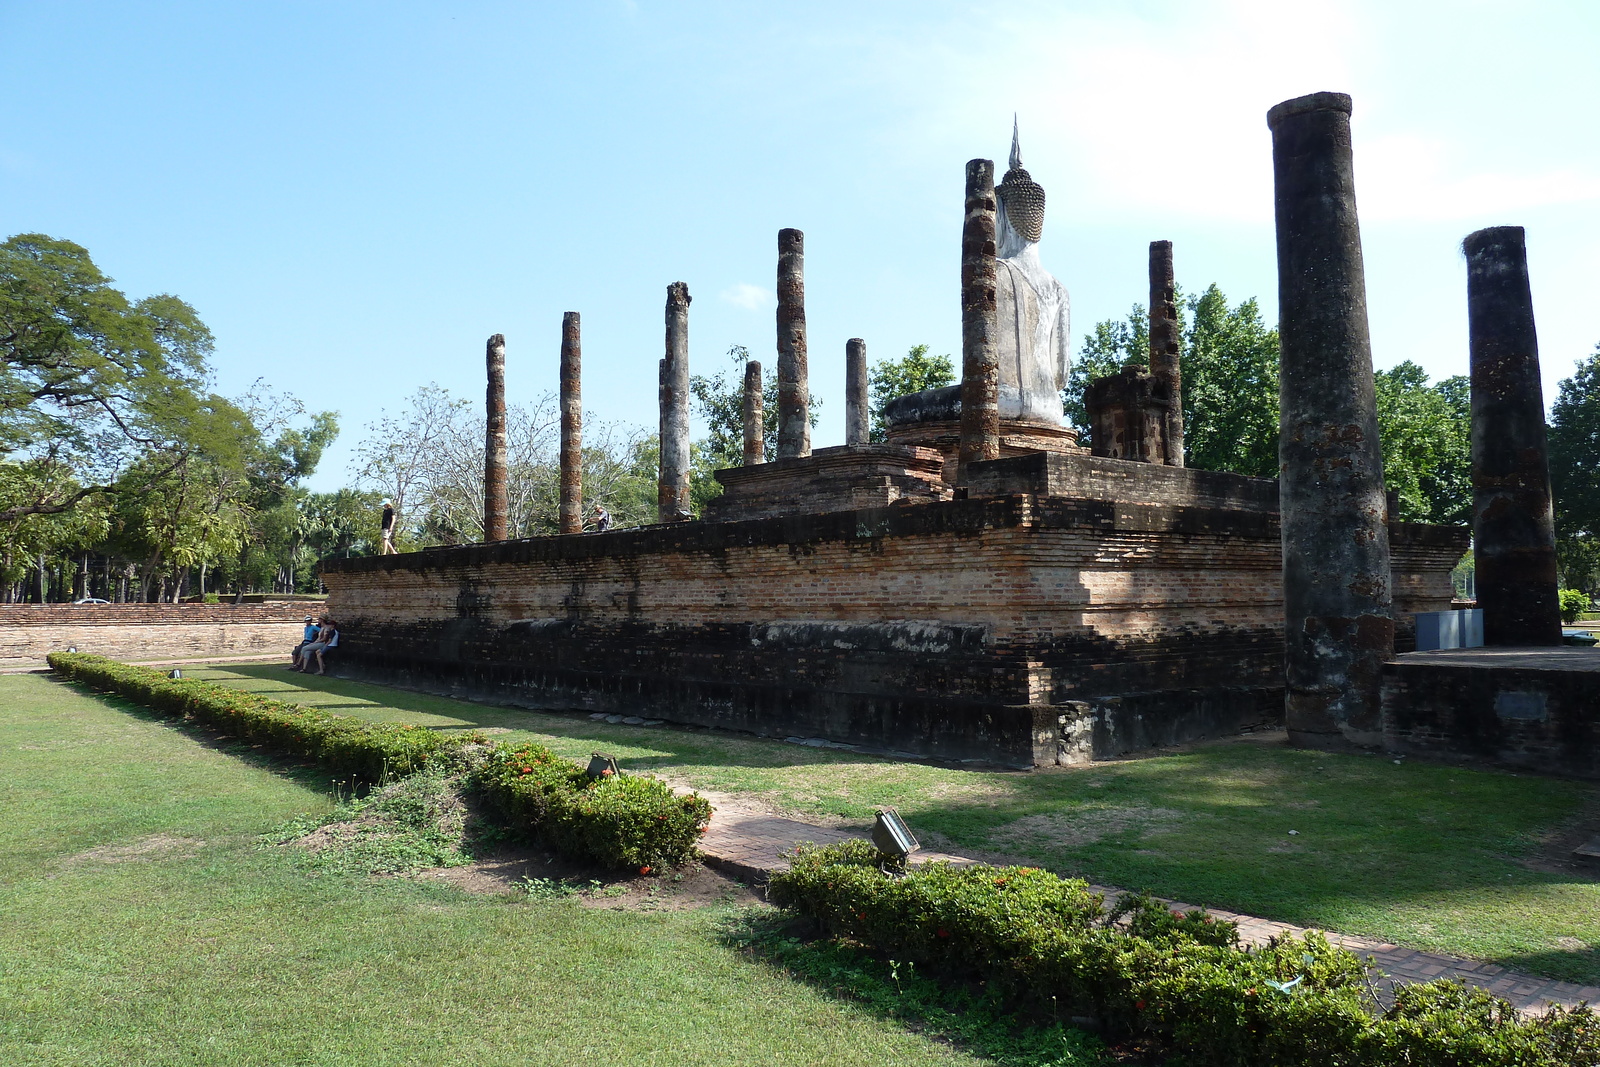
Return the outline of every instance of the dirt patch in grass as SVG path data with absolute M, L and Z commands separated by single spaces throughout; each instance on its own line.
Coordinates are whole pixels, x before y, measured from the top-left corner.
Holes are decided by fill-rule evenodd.
M 1031 851 L 1081 847 L 1097 843 L 1110 837 L 1136 833 L 1139 838 L 1173 829 L 1186 820 L 1184 813 L 1171 809 L 1141 805 L 1112 806 L 1089 805 L 1067 810 L 1025 816 L 995 831 L 991 840 L 1003 846 Z
M 679 910 L 726 903 L 755 904 L 762 898 L 748 886 L 720 872 L 695 864 L 676 870 L 640 875 L 624 875 L 588 866 L 534 846 L 504 846 L 463 866 L 416 871 L 409 876 L 419 880 L 450 885 L 475 894 L 521 896 L 530 899 L 570 898 L 587 907 L 633 910 Z
M 67 865 L 78 865 L 98 863 L 118 863 L 160 859 L 185 858 L 195 855 L 204 843 L 201 839 L 164 834 L 154 834 L 131 842 L 99 846 L 68 857 L 62 862 Z

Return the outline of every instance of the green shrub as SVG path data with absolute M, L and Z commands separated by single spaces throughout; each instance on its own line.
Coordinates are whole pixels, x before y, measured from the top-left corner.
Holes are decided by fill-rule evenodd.
M 525 829 L 564 853 L 585 858 L 608 867 L 638 868 L 644 873 L 692 860 L 711 813 L 710 805 L 698 794 L 678 795 L 658 779 L 636 776 L 590 778 L 586 771 L 558 757 L 540 745 L 499 743 L 473 776 L 475 784 L 513 827 Z
M 1367 965 L 1317 934 L 1279 938 L 1259 947 L 1240 946 L 1234 924 L 1214 921 L 1202 912 L 1174 913 L 1149 896 L 1129 895 L 1110 909 L 1082 883 L 1032 868 L 926 864 L 897 879 L 877 869 L 878 853 L 864 840 L 800 851 L 789 871 L 774 875 L 767 892 L 774 902 L 812 916 L 832 932 L 933 973 L 1008 991 L 1018 1004 L 1094 1016 L 1112 1040 L 1132 1037 L 1152 1041 L 1190 1066 L 1265 1067 L 1282 1064 L 1360 1067 L 1405 1063 L 1433 1067 L 1554 1067 L 1558 1064 L 1600 1064 L 1600 1021 L 1585 1007 L 1524 1020 L 1504 1000 L 1445 981 L 1404 988 L 1389 1012 L 1374 1015 Z
M 1591 606 L 1591 599 L 1586 593 L 1576 589 L 1562 589 L 1558 591 L 1560 616 L 1563 622 L 1569 624 L 1577 622 L 1580 616 L 1589 610 Z
M 679 796 L 657 779 L 633 776 L 595 781 L 580 768 L 539 746 L 501 744 L 490 750 L 472 780 L 512 827 L 532 832 L 561 853 L 615 868 L 661 869 L 691 860 L 712 809 L 698 794 Z M 171 679 L 160 672 L 83 653 L 52 653 L 47 659 L 54 670 L 70 680 L 123 696 L 168 717 L 187 717 L 284 755 L 313 760 L 325 767 L 372 782 L 410 774 L 434 766 L 460 764 L 469 746 L 485 746 L 488 741 L 480 734 L 451 735 L 409 724 L 375 723 L 270 699 L 220 684 L 191 679 Z
M 284 755 L 312 760 L 330 769 L 373 783 L 387 776 L 404 776 L 455 754 L 463 745 L 484 740 L 480 735 L 447 736 L 422 727 L 393 723 L 374 723 L 275 700 L 219 684 L 191 679 L 172 679 L 158 671 L 83 653 L 50 653 L 48 663 L 59 675 L 100 690 L 114 692 L 167 717 L 186 717 Z

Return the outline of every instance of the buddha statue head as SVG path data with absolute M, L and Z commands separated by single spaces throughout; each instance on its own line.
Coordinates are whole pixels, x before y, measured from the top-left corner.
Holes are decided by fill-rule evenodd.
M 1027 245 L 1038 243 L 1042 236 L 1045 202 L 1045 191 L 1022 166 L 1017 125 L 1014 117 L 1013 139 L 1008 170 L 996 188 L 999 205 L 999 255 L 1004 258 L 1014 255 Z

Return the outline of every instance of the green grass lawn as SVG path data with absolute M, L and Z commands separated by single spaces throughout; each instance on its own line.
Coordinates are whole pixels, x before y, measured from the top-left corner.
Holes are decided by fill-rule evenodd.
M 1207 745 L 1179 754 L 1076 769 L 1034 773 L 975 771 L 900 762 L 718 733 L 605 725 L 582 718 L 479 705 L 359 683 L 296 675 L 275 666 L 215 668 L 197 675 L 348 714 L 425 724 L 443 729 L 502 727 L 577 759 L 600 747 L 617 755 L 628 768 L 661 772 L 713 791 L 751 794 L 800 815 L 870 821 L 874 807 L 892 803 L 918 830 L 936 833 L 955 846 L 1028 857 L 1062 873 L 1284 921 L 1385 938 L 1410 946 L 1494 961 L 1509 967 L 1586 982 L 1600 981 L 1600 884 L 1588 879 L 1538 872 L 1519 861 L 1537 852 L 1541 838 L 1596 803 L 1595 787 L 1570 781 L 1367 756 L 1340 756 L 1248 741 Z
M 986 1062 L 744 957 L 718 933 L 738 917 L 729 907 L 647 912 L 585 908 L 570 900 L 482 897 L 409 879 L 310 874 L 257 836 L 296 814 L 327 811 L 334 802 L 322 776 L 258 758 L 247 748 L 225 752 L 116 700 L 91 696 L 39 675 L 0 677 L 0 1017 L 0 1062 L 8 1065 L 362 1065 L 578 1063 L 609 1064 L 909 1064 Z

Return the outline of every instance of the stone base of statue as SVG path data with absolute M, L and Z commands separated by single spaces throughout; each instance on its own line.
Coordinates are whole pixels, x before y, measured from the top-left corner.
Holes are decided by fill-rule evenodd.
M 725 491 L 706 505 L 704 519 L 714 522 L 887 507 L 894 504 L 951 499 L 952 492 L 943 476 L 943 457 L 934 450 L 895 443 L 821 448 L 804 457 L 718 470 L 713 473 Z
M 951 386 L 908 395 L 891 400 L 884 410 L 887 443 L 938 450 L 944 457 L 944 481 L 955 486 L 960 429 L 960 386 Z M 1089 450 L 1077 444 L 1077 432 L 1068 426 L 1037 420 L 1009 417 L 1003 409 L 999 422 L 1000 458 L 1043 452 L 1086 455 Z

